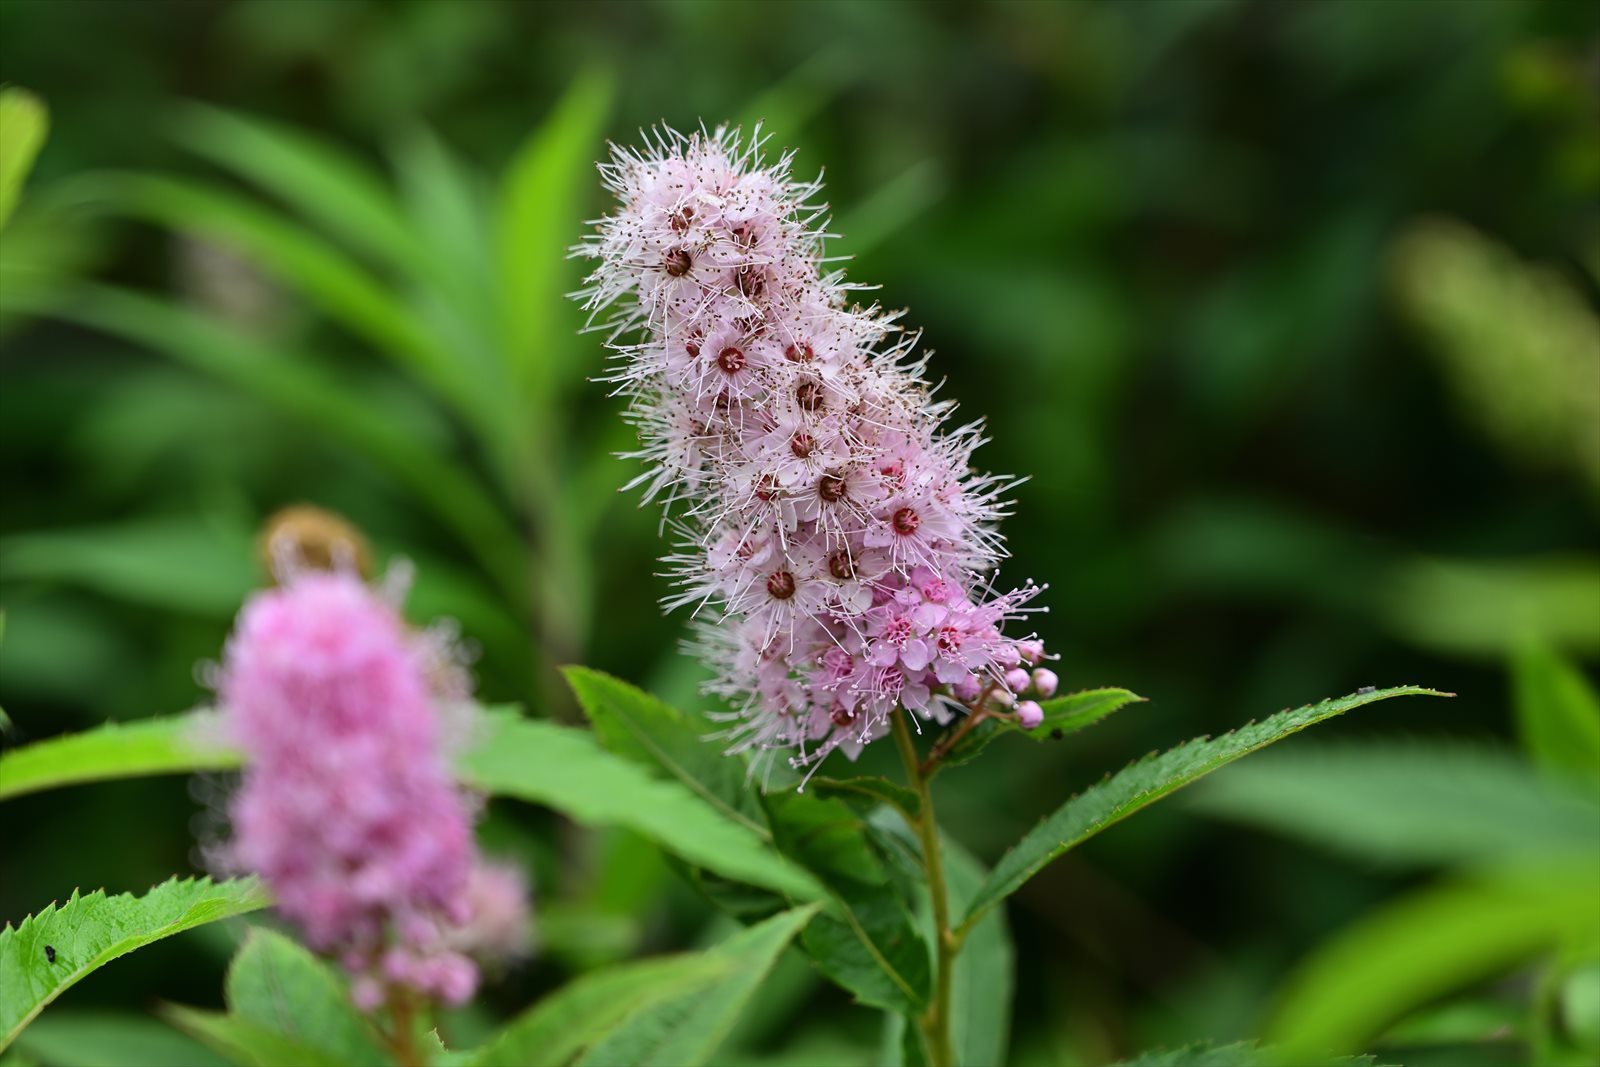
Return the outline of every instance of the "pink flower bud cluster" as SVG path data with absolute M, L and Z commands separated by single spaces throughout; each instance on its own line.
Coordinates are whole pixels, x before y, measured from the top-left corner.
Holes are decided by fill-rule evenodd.
M 227 737 L 247 755 L 242 782 L 231 803 L 230 865 L 263 876 L 283 913 L 313 948 L 337 959 L 353 974 L 352 996 L 366 1011 L 379 1007 L 398 988 L 457 1004 L 471 997 L 479 972 L 458 932 L 474 925 L 474 870 L 481 866 L 473 838 L 475 803 L 456 786 L 449 771 L 445 707 L 464 701 L 463 672 L 441 656 L 438 640 L 408 630 L 393 604 L 350 573 L 307 571 L 293 576 L 286 586 L 257 593 L 244 605 L 217 680 Z
M 983 439 L 978 424 L 941 429 L 955 405 L 935 399 L 913 337 L 899 332 L 890 313 L 853 304 L 842 274 L 825 269 L 823 207 L 812 202 L 821 185 L 792 179 L 789 155 L 764 164 L 759 141 L 720 129 L 710 135 L 658 132 L 642 152 L 617 147 L 602 176 L 621 204 L 579 250 L 600 260 L 582 294 L 592 315 L 603 316 L 618 363 L 611 379 L 629 399 L 647 469 L 633 482 L 664 502 L 683 543 L 670 560 L 678 588 L 668 606 L 693 605 L 701 622 L 698 649 L 719 672 L 710 690 L 734 702 L 734 749 L 795 748 L 794 766 L 812 765 L 837 747 L 852 755 L 883 732 L 896 706 L 946 722 L 950 709 L 985 699 L 1015 705 L 1011 676 L 1044 656 L 1038 640 L 1008 638 L 1001 631 L 1040 590 L 1034 584 L 996 594 L 989 577 L 1005 553 L 994 523 L 1004 514 L 1002 479 L 973 471 L 970 458 Z

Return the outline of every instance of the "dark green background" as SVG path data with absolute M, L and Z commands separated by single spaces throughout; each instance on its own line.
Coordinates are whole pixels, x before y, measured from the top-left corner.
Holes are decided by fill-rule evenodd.
M 1561 415 L 1497 421 L 1484 395 L 1517 394 L 1524 380 L 1502 337 L 1471 344 L 1481 320 L 1534 338 L 1552 326 L 1499 285 L 1457 301 L 1467 343 L 1432 342 L 1438 324 L 1409 302 L 1394 249 L 1429 220 L 1450 219 L 1513 265 L 1536 262 L 1593 317 L 1600 261 L 1596 9 L 1581 2 L 1321 2 L 590 4 L 0 1 L 0 81 L 33 89 L 51 106 L 52 134 L 25 195 L 102 167 L 213 174 L 166 134 L 176 105 L 192 99 L 309 128 L 380 165 L 396 134 L 424 122 L 488 181 L 581 72 L 617 79 L 607 134 L 626 142 L 640 126 L 765 118 L 775 146 L 794 146 L 801 174 L 824 168 L 850 275 L 925 331 L 932 371 L 993 436 L 980 460 L 1019 475 L 1008 575 L 1050 583 L 1042 627 L 1068 687 L 1122 684 L 1152 698 L 1066 746 L 995 745 L 983 761 L 940 780 L 944 810 L 959 837 L 989 857 L 1072 791 L 1145 751 L 1361 685 L 1428 683 L 1462 696 L 1369 707 L 1326 733 L 1507 734 L 1505 654 L 1528 629 L 1582 659 L 1600 651 L 1593 437 L 1562 437 Z M 380 474 L 236 391 L 91 331 L 7 316 L 0 365 L 0 601 L 7 613 L 0 696 L 22 739 L 189 707 L 205 698 L 194 664 L 218 653 L 239 593 L 258 577 L 237 536 L 280 505 L 307 500 L 342 511 L 391 553 L 482 583 L 454 541 Z M 1094 1059 L 1162 1042 L 1250 1034 L 1295 956 L 1404 881 L 1278 839 L 1206 821 L 1178 804 L 1144 815 L 1043 873 L 1016 900 L 1019 1059 Z M 574 339 L 552 467 L 599 517 L 578 551 L 585 608 L 482 641 L 481 696 L 566 716 L 556 685 L 524 650 L 591 664 L 682 698 L 693 672 L 676 651 L 684 619 L 659 617 L 654 516 L 614 493 L 632 469 L 599 456 L 626 444 L 615 401 L 581 379 L 604 361 L 595 337 Z M 609 953 L 659 950 L 694 939 L 706 909 L 622 838 L 598 843 L 525 808 L 493 813 L 488 835 L 535 858 L 551 947 L 487 999 L 505 1010 Z M 110 785 L 9 803 L 0 917 L 11 921 L 80 885 L 136 890 L 190 866 L 195 799 L 174 781 Z M 477 465 L 436 403 L 288 297 L 267 295 L 257 324 L 284 345 L 313 342 L 363 383 L 351 404 L 378 398 L 432 447 Z M 66 998 L 73 1007 L 213 1000 L 225 948 L 193 936 L 105 971 Z M 191 251 L 151 225 L 102 223 L 83 239 L 83 272 L 201 303 Z M 753 1044 L 780 1045 L 790 1026 L 872 1046 L 876 1021 L 800 976 Z M 116 532 L 153 518 L 148 568 L 131 586 L 52 546 L 88 543 L 123 559 Z M 1580 343 L 1574 389 L 1597 387 L 1594 349 Z M 569 233 L 604 207 L 597 181 L 591 196 Z

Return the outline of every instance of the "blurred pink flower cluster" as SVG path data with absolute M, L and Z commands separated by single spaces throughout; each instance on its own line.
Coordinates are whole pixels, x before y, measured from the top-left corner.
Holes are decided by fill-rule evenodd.
M 226 856 L 231 866 L 262 875 L 282 912 L 314 949 L 334 957 L 353 975 L 353 999 L 373 1011 L 397 988 L 455 1004 L 469 999 L 478 984 L 478 932 L 493 940 L 496 952 L 515 941 L 506 930 L 526 925 L 526 886 L 479 859 L 473 836 L 475 804 L 451 779 L 446 711 L 465 702 L 465 673 L 449 659 L 438 636 L 409 630 L 393 604 L 350 573 L 306 571 L 249 599 L 238 618 L 217 682 L 228 739 L 246 754 L 242 782 L 229 807 L 234 834 Z
M 972 454 L 983 439 L 977 423 L 941 429 L 955 404 L 935 399 L 913 337 L 899 332 L 893 314 L 855 304 L 841 273 L 826 269 L 824 208 L 813 201 L 821 186 L 792 179 L 788 154 L 767 164 L 759 142 L 721 129 L 709 134 L 656 133 L 642 152 L 617 147 L 601 173 L 621 204 L 579 250 L 599 260 L 582 294 L 593 318 L 609 331 L 617 362 L 611 379 L 628 398 L 646 469 L 633 483 L 663 502 L 682 544 L 670 559 L 678 588 L 668 606 L 695 605 L 701 653 L 719 672 L 711 690 L 734 701 L 734 749 L 793 749 L 794 766 L 813 765 L 837 747 L 851 755 L 884 732 L 897 705 L 944 722 L 955 706 L 1016 707 L 1029 689 L 1016 681 L 1045 654 L 1037 639 L 1006 637 L 1001 628 L 1023 616 L 1037 585 L 997 593 L 990 584 L 1004 549 L 994 524 L 1004 513 L 1005 480 L 973 470 Z

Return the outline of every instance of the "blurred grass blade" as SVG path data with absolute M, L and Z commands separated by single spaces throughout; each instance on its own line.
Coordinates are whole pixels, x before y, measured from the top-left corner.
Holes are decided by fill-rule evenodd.
M 37 95 L 19 88 L 10 87 L 0 90 L 0 228 L 4 227 L 19 200 L 22 187 L 47 136 L 49 123 L 47 107 Z
M 1268 1039 L 1305 1053 L 1349 1051 L 1363 1045 L 1394 1020 L 1450 992 L 1470 986 L 1561 945 L 1588 950 L 1600 947 L 1600 877 L 1592 861 L 1568 866 L 1523 868 L 1494 877 L 1448 884 L 1414 893 L 1361 919 L 1315 951 L 1288 980 L 1282 1000 L 1267 1027 Z
M 1404 695 L 1446 695 L 1422 687 L 1408 686 L 1358 693 L 1279 713 L 1215 739 L 1195 739 L 1161 754 L 1147 757 L 1089 788 L 1057 809 L 1000 859 L 968 909 L 962 928 L 968 928 L 1056 857 L 1144 807 L 1223 766 L 1312 725 L 1369 703 Z
M 35 1019 L 16 1039 L 15 1052 L 45 1064 L 72 1064 L 76 1067 L 117 1067 L 136 1064 L 159 1064 L 163 1067 L 226 1067 L 227 1061 L 198 1042 L 145 1015 L 125 1012 L 56 1009 Z
M 412 372 L 482 431 L 483 401 L 486 388 L 470 376 L 470 367 L 455 356 L 394 293 L 341 252 L 295 222 L 247 198 L 224 189 L 184 179 L 142 174 L 98 173 L 74 179 L 62 195 L 96 207 L 111 206 L 158 223 L 180 233 L 199 234 L 242 253 L 336 321 Z
M 4 1050 L 33 1018 L 66 989 L 108 962 L 153 942 L 203 924 L 257 910 L 269 904 L 267 896 L 252 879 L 216 883 L 204 878 L 166 881 L 139 898 L 127 893 L 109 897 L 101 889 L 81 897 L 76 891 L 61 907 L 51 904 L 42 911 L 0 931 L 0 1003 L 0 1050 Z
M 1600 776 L 1600 698 L 1577 667 L 1540 644 L 1529 642 L 1519 649 L 1513 660 L 1514 706 L 1518 735 L 1525 751 L 1541 766 L 1559 774 L 1593 779 Z
M 730 973 L 706 987 L 634 1013 L 604 1039 L 595 1043 L 577 1063 L 591 1067 L 699 1067 L 707 1063 L 726 1039 L 744 1009 L 795 935 L 816 915 L 817 904 L 779 914 L 738 933 L 706 953 L 727 962 Z
M 535 414 L 552 417 L 561 415 L 550 406 L 555 393 L 566 384 L 585 380 L 567 364 L 573 353 L 583 350 L 573 335 L 575 313 L 563 294 L 569 270 L 567 251 L 582 233 L 583 205 L 596 187 L 593 166 L 602 149 L 601 136 L 613 95 L 613 79 L 609 71 L 593 67 L 573 81 L 551 113 L 518 150 L 508 168 L 500 193 L 498 220 L 500 288 L 507 340 L 514 373 Z
M 108 332 L 155 350 L 235 385 L 359 453 L 407 488 L 470 548 L 491 575 L 507 590 L 525 590 L 526 563 L 520 537 L 485 490 L 462 470 L 407 434 L 403 428 L 364 404 L 315 365 L 218 324 L 203 315 L 138 294 L 103 285 L 78 283 L 28 309 L 35 313 L 51 315 Z M 523 609 L 519 598 L 512 606 Z
M 702 990 L 730 974 L 734 961 L 711 953 L 696 953 L 635 961 L 583 974 L 543 998 L 508 1024 L 486 1047 L 466 1058 L 466 1067 L 561 1067 L 635 1013 Z
M 1445 743 L 1372 742 L 1325 745 L 1264 754 L 1206 780 L 1190 796 L 1190 803 L 1205 813 L 1298 836 L 1366 859 L 1403 866 L 1434 864 L 1479 864 L 1518 856 L 1592 853 L 1600 862 L 1600 804 L 1592 794 L 1542 779 L 1526 762 L 1504 750 Z
M 172 125 L 176 139 L 188 149 L 270 191 L 353 246 L 418 277 L 431 273 L 425 253 L 386 184 L 360 161 L 329 144 L 300 131 L 204 105 L 185 105 Z
M 937 203 L 945 190 L 945 178 L 937 161 L 929 159 L 916 162 L 861 200 L 830 229 L 839 235 L 839 249 L 853 257 L 865 255 Z
M 246 593 L 258 583 L 253 539 L 248 530 L 186 518 L 151 517 L 100 527 L 35 531 L 0 537 L 0 571 L 8 580 L 72 584 L 144 605 L 214 617 L 231 617 Z

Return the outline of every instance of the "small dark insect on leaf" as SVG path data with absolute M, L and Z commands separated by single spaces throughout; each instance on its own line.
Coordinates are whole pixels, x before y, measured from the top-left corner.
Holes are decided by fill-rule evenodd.
M 44 951 L 47 961 L 53 964 L 56 960 L 56 951 L 53 946 L 47 945 L 44 947 Z
M 1357 693 L 1361 695 L 1369 694 L 1376 691 L 1376 687 L 1371 685 L 1358 688 Z
M 1050 735 L 1053 740 L 1061 740 L 1065 737 L 1063 730 L 1059 727 L 1052 730 Z

